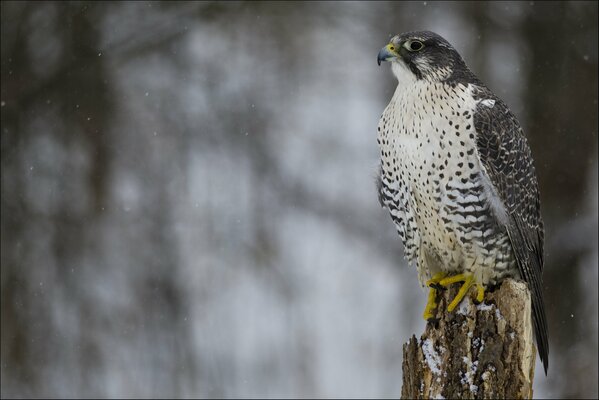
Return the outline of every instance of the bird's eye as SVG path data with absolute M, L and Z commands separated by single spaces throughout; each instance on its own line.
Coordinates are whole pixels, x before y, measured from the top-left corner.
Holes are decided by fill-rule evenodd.
M 424 46 L 425 45 L 421 42 L 416 40 L 412 41 L 409 41 L 404 44 L 404 47 L 408 50 L 413 52 L 421 50 Z

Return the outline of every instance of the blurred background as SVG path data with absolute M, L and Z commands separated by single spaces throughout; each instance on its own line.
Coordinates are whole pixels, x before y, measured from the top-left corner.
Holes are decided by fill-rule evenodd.
M 379 207 L 375 186 L 378 158 L 376 125 L 397 84 L 389 68 L 376 66 L 376 54 L 392 35 L 411 30 L 432 29 L 452 42 L 472 69 L 517 114 L 529 138 L 539 175 L 546 232 L 545 296 L 549 321 L 550 369 L 546 378 L 537 362 L 535 396 L 549 398 L 597 398 L 598 305 L 597 14 L 597 2 L 415 2 L 411 3 L 169 2 L 1 2 L 1 396 L 10 397 L 400 397 L 402 344 L 425 329 L 421 315 L 427 296 L 418 284 L 416 270 L 404 262 L 400 240 L 386 211 Z

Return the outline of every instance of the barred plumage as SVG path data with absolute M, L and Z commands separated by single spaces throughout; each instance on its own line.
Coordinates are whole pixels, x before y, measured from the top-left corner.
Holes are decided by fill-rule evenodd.
M 379 54 L 379 61 L 392 61 L 392 69 L 399 82 L 392 99 L 381 117 L 378 128 L 378 141 L 381 152 L 379 196 L 382 205 L 388 209 L 403 243 L 406 259 L 416 263 L 422 285 L 438 272 L 471 273 L 476 283 L 486 286 L 499 283 L 507 277 L 521 278 L 530 286 L 537 346 L 546 371 L 548 363 L 547 329 L 542 296 L 543 240 L 543 224 L 541 219 L 538 186 L 530 150 L 518 121 L 506 105 L 476 78 L 453 47 L 446 40 L 431 32 L 410 32 L 395 37 Z

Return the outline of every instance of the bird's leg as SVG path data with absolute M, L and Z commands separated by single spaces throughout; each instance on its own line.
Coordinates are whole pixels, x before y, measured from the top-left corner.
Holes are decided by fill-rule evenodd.
M 434 312 L 438 305 L 437 298 L 438 290 L 442 289 L 442 286 L 439 285 L 439 283 L 447 274 L 443 272 L 438 272 L 430 279 L 426 283 L 430 288 L 427 303 L 423 315 L 424 319 L 428 321 L 434 318 Z
M 457 282 L 463 282 L 463 283 L 454 299 L 452 301 L 448 306 L 447 309 L 449 312 L 453 311 L 466 295 L 472 286 L 475 285 L 477 290 L 476 296 L 475 300 L 479 303 L 483 301 L 484 297 L 484 285 L 474 283 L 474 276 L 471 274 L 460 274 L 449 277 L 440 280 L 438 284 L 445 287 Z

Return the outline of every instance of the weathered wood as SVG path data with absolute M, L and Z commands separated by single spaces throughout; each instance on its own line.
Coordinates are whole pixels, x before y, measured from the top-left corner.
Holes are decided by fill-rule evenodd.
M 530 294 L 525 283 L 507 279 L 496 290 L 486 294 L 483 303 L 475 305 L 470 297 L 465 298 L 457 309 L 450 313 L 446 311 L 447 305 L 457 292 L 457 285 L 442 293 L 436 316 L 439 320 L 437 324 L 428 322 L 424 333 L 418 341 L 414 335 L 403 347 L 403 376 L 402 399 L 443 398 L 477 399 L 488 398 L 507 398 L 514 399 L 531 398 L 536 354 L 533 339 Z

